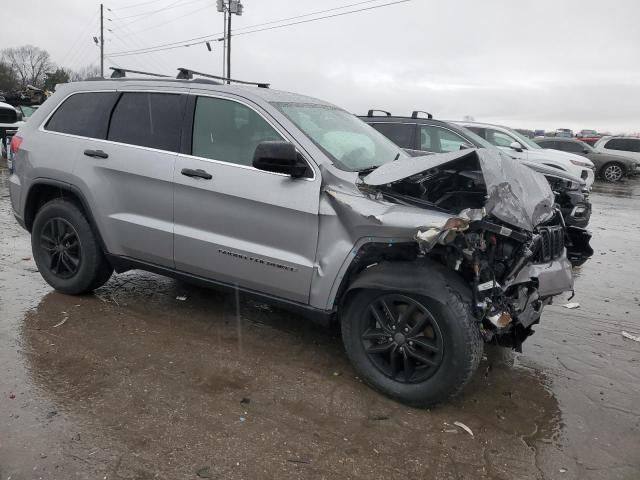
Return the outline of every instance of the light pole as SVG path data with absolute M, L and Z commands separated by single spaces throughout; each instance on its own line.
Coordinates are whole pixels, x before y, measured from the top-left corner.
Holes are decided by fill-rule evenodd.
M 243 12 L 243 6 L 240 0 L 217 0 L 217 11 L 224 13 L 224 40 L 225 38 L 223 49 L 226 55 L 226 70 L 225 67 L 224 57 L 223 59 L 223 77 L 230 79 L 231 75 L 231 18 L 233 14 L 241 16 Z M 226 83 L 231 83 L 228 79 Z

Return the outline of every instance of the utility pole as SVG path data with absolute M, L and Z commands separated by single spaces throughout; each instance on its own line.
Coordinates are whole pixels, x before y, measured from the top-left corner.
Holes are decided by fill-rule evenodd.
M 103 79 L 104 77 L 104 34 L 103 13 L 104 9 L 103 4 L 100 4 L 100 74 Z
M 227 83 L 230 83 L 231 69 L 231 26 L 232 22 L 231 17 L 233 13 L 239 16 L 243 14 L 243 6 L 240 0 L 217 0 L 217 11 L 224 14 L 224 26 L 223 49 L 223 78 L 227 78 Z
M 231 35 L 232 37 L 231 30 L 231 21 L 232 17 L 231 4 L 231 0 L 229 0 L 229 10 L 227 19 L 228 23 L 227 28 L 227 60 L 226 75 L 227 79 L 231 79 Z M 227 84 L 231 84 L 230 80 L 227 80 Z
M 227 34 L 227 11 L 223 4 L 224 21 L 223 22 L 224 29 L 223 40 L 223 49 L 222 70 L 222 76 L 226 78 L 226 56 Z

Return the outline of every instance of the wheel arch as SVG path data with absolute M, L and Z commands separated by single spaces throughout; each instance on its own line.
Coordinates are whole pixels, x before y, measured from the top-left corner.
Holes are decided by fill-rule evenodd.
M 93 217 L 91 209 L 84 195 L 80 189 L 71 184 L 52 179 L 44 178 L 37 178 L 31 185 L 27 193 L 24 209 L 24 220 L 26 229 L 31 232 L 36 215 L 40 208 L 49 201 L 58 198 L 65 198 L 74 203 L 80 209 L 87 219 L 103 251 L 108 252 L 102 237 Z
M 410 293 L 427 296 L 437 301 L 446 298 L 446 289 L 453 288 L 460 294 L 465 301 L 472 302 L 472 293 L 470 288 L 461 277 L 444 266 L 430 259 L 422 259 L 413 261 L 385 261 L 372 266 L 361 272 L 346 288 L 340 299 L 341 306 L 358 290 L 369 289 Z

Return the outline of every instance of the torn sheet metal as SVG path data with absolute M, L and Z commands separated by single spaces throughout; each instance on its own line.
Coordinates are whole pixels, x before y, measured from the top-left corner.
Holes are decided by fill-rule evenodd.
M 485 205 L 486 213 L 514 226 L 530 231 L 534 230 L 535 226 L 553 217 L 554 195 L 545 177 L 522 165 L 500 152 L 487 149 L 474 149 L 416 157 L 403 158 L 379 167 L 363 179 L 364 183 L 371 186 L 390 184 L 432 169 L 442 169 L 455 162 L 466 160 L 476 160 L 482 172 L 487 193 L 487 200 Z

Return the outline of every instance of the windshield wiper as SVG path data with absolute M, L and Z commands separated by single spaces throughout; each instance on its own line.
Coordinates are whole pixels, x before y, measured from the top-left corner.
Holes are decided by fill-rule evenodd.
M 361 169 L 357 170 L 357 172 L 362 174 L 363 173 L 367 174 L 372 172 L 377 169 L 380 165 L 374 165 L 376 166 L 371 166 L 365 167 Z M 400 152 L 398 152 L 394 159 L 391 161 L 397 161 L 400 157 Z

